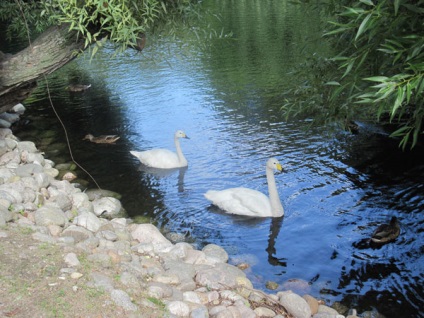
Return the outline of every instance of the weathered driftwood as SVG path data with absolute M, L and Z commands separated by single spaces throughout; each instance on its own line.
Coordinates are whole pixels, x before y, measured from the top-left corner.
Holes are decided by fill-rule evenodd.
M 69 32 L 69 25 L 65 25 L 51 27 L 43 33 L 29 46 L 23 50 L 15 54 L 0 54 L 0 113 L 10 110 L 16 104 L 26 99 L 36 86 L 36 82 L 41 76 L 49 74 L 58 69 L 73 59 L 84 47 L 84 40 L 77 37 L 77 33 L 73 31 Z

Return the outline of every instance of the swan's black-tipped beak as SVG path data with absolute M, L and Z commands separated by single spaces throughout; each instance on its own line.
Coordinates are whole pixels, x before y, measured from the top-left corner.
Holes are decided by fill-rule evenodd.
M 186 135 L 183 137 L 186 139 L 191 139 Z

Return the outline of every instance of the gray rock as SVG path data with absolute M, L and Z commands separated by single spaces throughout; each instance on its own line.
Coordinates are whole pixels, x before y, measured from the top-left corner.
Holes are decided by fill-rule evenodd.
M 172 301 L 167 304 L 168 311 L 172 314 L 178 317 L 188 317 L 190 313 L 190 309 L 188 305 L 185 303 L 181 301 Z
M 238 310 L 243 318 L 254 318 L 258 317 L 258 316 L 254 310 L 250 308 L 245 305 L 236 305 Z M 261 317 L 260 315 L 259 317 Z
M 206 306 L 200 306 L 193 309 L 190 314 L 190 318 L 209 318 L 209 315 L 208 310 Z M 251 318 L 249 317 L 245 316 L 247 317 L 245 318 Z M 244 315 L 243 317 L 245 317 Z
M 204 252 L 197 250 L 193 250 L 187 250 L 187 254 L 185 258 L 184 259 L 185 262 L 191 264 L 207 264 L 206 254 Z
M 82 192 L 71 193 L 73 194 L 71 196 L 73 204 L 73 208 L 74 208 L 78 210 L 82 208 L 82 209 L 93 212 L 93 206 L 88 197 L 87 194 L 86 194 Z
M 191 265 L 183 262 L 184 261 L 170 259 L 168 258 L 164 258 L 163 261 L 163 267 L 168 274 L 173 274 L 178 276 L 180 281 L 183 282 L 193 281 L 194 283 L 194 278 L 196 274 L 196 270 L 195 270 L 194 266 Z
M 28 188 L 35 192 L 35 191 L 39 191 L 39 186 L 35 179 L 32 177 L 21 177 L 20 181 L 26 189 L 27 188 Z
M 22 142 L 18 142 L 17 148 L 21 151 L 27 151 L 33 153 L 37 152 L 38 151 L 34 143 L 30 141 L 20 141 Z
M 200 285 L 207 287 L 211 289 L 218 290 L 230 288 L 235 288 L 237 284 L 237 277 L 245 277 L 245 273 L 235 267 L 225 263 L 219 263 L 214 267 L 206 268 L 198 271 L 195 277 L 195 281 Z
M 157 298 L 167 298 L 171 297 L 173 292 L 171 287 L 165 284 L 157 282 L 150 282 L 148 286 L 147 291 L 149 295 L 149 296 Z
M 187 291 L 183 293 L 183 299 L 184 301 L 198 304 L 202 304 L 202 302 L 200 298 L 199 297 L 198 293 L 197 293 L 193 291 Z
M 86 240 L 91 237 L 93 237 L 93 233 L 86 229 L 82 227 L 74 225 L 71 225 L 65 229 L 61 234 L 62 237 L 68 236 L 74 238 L 75 243 L 77 243 Z
M 0 128 L 9 128 L 11 127 L 11 123 L 8 121 L 0 118 Z
M 32 237 L 33 239 L 41 242 L 53 244 L 56 243 L 55 239 L 49 235 L 43 233 L 37 232 L 36 232 L 32 234 Z
M 139 284 L 136 276 L 126 271 L 125 271 L 123 272 L 122 272 L 119 279 L 122 284 L 126 286 L 131 288 L 135 288 L 139 286 Z
M 15 172 L 17 176 L 24 177 L 30 177 L 34 175 L 34 173 L 38 173 L 43 172 L 43 167 L 34 163 L 29 163 L 22 165 L 17 168 L 16 168 Z
M 220 313 L 225 311 L 226 309 L 226 307 L 221 305 L 217 305 L 219 306 L 215 306 L 209 309 L 209 313 L 211 317 L 215 317 Z
M 126 292 L 122 290 L 114 289 L 111 293 L 111 297 L 115 304 L 119 306 L 124 308 L 125 310 L 132 311 L 137 311 L 137 306 L 131 302 L 131 300 L 129 296 Z
M 20 103 L 19 103 L 14 106 L 13 107 L 11 110 L 13 112 L 21 115 L 22 114 L 25 112 L 26 108 Z
M 40 172 L 38 173 L 34 173 L 33 176 L 36 181 L 38 184 L 39 188 L 46 188 L 50 185 L 51 177 L 45 173 L 44 172 Z
M 323 305 L 319 305 L 318 308 L 318 313 L 323 313 L 335 315 L 338 315 L 338 312 L 334 309 L 330 307 Z
M 51 203 L 55 203 L 61 210 L 66 211 L 71 209 L 72 208 L 72 204 L 71 200 L 67 194 L 61 191 L 51 189 L 51 187 L 49 187 L 49 192 L 50 196 L 47 202 Z
M 168 253 L 168 255 L 170 258 L 179 259 L 184 259 L 187 257 L 188 251 L 189 250 L 193 250 L 193 248 L 190 244 L 182 242 L 175 244 L 172 248 Z
M 4 222 L 3 226 L 4 224 L 13 220 L 13 218 L 12 214 L 8 209 L 4 208 L 0 205 L 0 220 L 1 218 Z
M 91 280 L 87 285 L 90 287 L 98 288 L 99 289 L 108 292 L 112 292 L 114 289 L 112 280 L 107 276 L 98 272 L 94 272 L 90 274 Z
M 169 285 L 178 285 L 180 282 L 178 275 L 170 273 L 158 273 L 158 274 L 154 276 L 152 280 L 155 282 L 163 283 Z
M 277 314 L 274 311 L 268 308 L 264 307 L 258 307 L 254 309 L 254 312 L 257 316 L 265 318 L 268 317 L 273 317 Z
M 0 211 L 0 227 L 5 226 L 7 221 L 6 220 L 2 213 Z
M 237 307 L 233 306 L 229 306 L 224 309 L 225 310 L 219 311 L 216 315 L 212 315 L 212 317 L 217 318 L 231 318 L 238 317 L 242 318 L 241 314 Z
M 51 167 L 47 168 L 45 167 L 43 170 L 43 172 L 47 174 L 49 176 L 53 178 L 55 178 L 59 175 L 59 171 L 56 169 Z
M 89 212 L 81 214 L 74 218 L 73 223 L 86 229 L 94 233 L 98 231 L 102 224 L 98 217 L 95 214 Z
M 99 265 L 104 268 L 110 268 L 112 264 L 112 263 L 111 259 L 109 255 L 104 253 L 97 253 L 89 255 L 88 254 L 87 260 L 90 260 L 88 261 L 96 263 Z
M 7 138 L 3 140 L 6 142 L 6 147 L 7 145 L 8 150 L 14 150 L 16 147 L 18 142 L 17 141 L 16 137 L 15 137 L 12 135 Z
M 7 121 L 12 124 L 19 120 L 19 114 L 13 113 L 4 112 L 0 114 L 0 119 Z
M 29 152 L 25 150 L 21 152 L 21 160 L 22 162 L 31 163 L 37 164 L 41 166 L 44 166 L 44 157 L 42 154 L 38 153 Z
M 116 240 L 117 242 L 118 237 L 115 232 L 108 230 L 103 230 L 105 231 L 100 231 L 95 235 L 99 237 L 99 238 L 103 238 L 109 241 L 115 242 Z
M 19 164 L 20 162 L 21 161 L 19 152 L 15 151 L 11 151 L 6 153 L 0 157 L 0 165 L 4 165 L 2 166 L 12 163 Z
M 316 314 L 311 317 L 313 318 L 345 318 L 345 316 L 339 314 L 335 314 L 324 312 L 320 312 L 316 313 Z
M 78 259 L 77 255 L 74 253 L 69 253 L 65 255 L 64 260 L 67 265 L 71 267 L 79 267 L 81 264 L 79 260 Z
M 221 247 L 217 245 L 213 244 L 207 244 L 202 250 L 205 254 L 208 261 L 208 262 L 212 263 L 212 264 L 221 262 L 222 263 L 226 263 L 228 260 L 228 255 L 226 251 Z
M 8 148 L 5 140 L 4 139 L 0 139 L 0 156 L 4 155 L 7 151 L 8 153 Z
M 220 292 L 220 296 L 222 300 L 223 299 L 229 300 L 232 302 L 234 302 L 238 300 L 243 300 L 243 297 L 237 293 L 233 291 L 229 290 L 224 290 Z
M 101 189 L 88 189 L 88 190 L 84 192 L 87 194 L 91 202 L 92 201 L 97 200 L 102 198 L 105 197 L 112 197 L 118 199 L 118 200 L 121 199 L 121 195 L 115 192 L 109 190 Z
M 4 139 L 10 135 L 12 135 L 12 131 L 10 129 L 6 128 L 0 128 L 0 139 Z
M 278 294 L 280 302 L 292 316 L 299 318 L 311 318 L 311 310 L 308 304 L 305 299 L 298 295 L 289 291 L 279 292 Z
M 111 217 L 112 218 L 119 215 L 121 213 L 122 207 L 120 201 L 112 197 L 105 197 L 100 199 L 92 201 L 93 205 L 93 209 L 94 213 L 98 216 L 102 215 L 103 216 Z
M 78 248 L 87 252 L 87 253 L 91 253 L 93 249 L 97 248 L 99 246 L 100 242 L 99 238 L 95 237 L 90 237 L 86 239 L 77 243 L 76 246 Z
M 4 178 L 2 179 L 7 180 L 10 178 L 14 175 L 11 171 L 10 169 L 4 168 L 0 168 L 0 178 Z
M 73 184 L 66 180 L 60 180 L 53 179 L 50 183 L 52 187 L 56 188 L 56 189 L 65 193 L 69 195 L 71 195 L 74 193 L 80 192 L 80 190 L 76 189 Z
M 34 215 L 35 219 L 35 223 L 38 225 L 47 226 L 52 224 L 54 225 L 63 226 L 67 223 L 67 219 L 63 211 L 60 209 L 56 207 L 46 205 L 40 208 L 36 211 Z
M 23 202 L 23 198 L 20 192 L 24 189 L 22 185 L 18 183 L 14 182 L 13 184 L 6 184 L 0 185 L 0 197 L 1 199 L 5 199 L 9 201 L 14 204 Z
M 152 243 L 153 247 L 156 252 L 168 252 L 173 246 L 171 242 L 165 238 L 155 226 L 151 224 L 138 224 L 131 233 L 133 238 L 141 243 Z

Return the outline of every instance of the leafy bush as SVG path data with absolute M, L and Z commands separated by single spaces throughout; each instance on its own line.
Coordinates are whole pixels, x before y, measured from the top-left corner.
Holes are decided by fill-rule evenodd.
M 412 138 L 411 148 L 415 146 L 419 136 L 423 134 L 422 125 L 424 113 L 424 32 L 423 22 L 424 14 L 424 1 L 379 1 L 363 0 L 350 7 L 346 7 L 344 11 L 339 14 L 340 22 L 332 22 L 335 28 L 326 35 L 341 34 L 349 39 L 345 48 L 341 54 L 334 59 L 344 71 L 342 78 L 345 87 L 353 92 L 349 99 L 372 109 L 378 120 L 396 121 L 399 125 L 397 130 L 393 132 L 392 136 L 402 138 L 400 144 L 404 148 Z
M 337 120 L 345 122 L 351 119 L 373 118 L 381 123 L 394 123 L 396 127 L 391 136 L 401 138 L 400 145 L 404 148 L 408 145 L 414 147 L 423 133 L 424 99 L 424 19 L 424 1 L 390 0 L 373 1 L 369 0 L 330 2 L 326 6 L 333 9 L 335 18 L 330 22 L 331 28 L 325 33 L 325 37 L 330 40 L 340 53 L 330 59 L 315 57 L 311 64 L 315 69 L 325 67 L 327 71 L 318 77 L 316 71 L 305 75 L 305 84 L 290 92 L 283 108 L 288 115 L 308 112 L 317 115 L 318 120 L 332 121 Z M 299 105 L 298 99 L 306 96 L 309 103 L 311 99 L 306 93 L 313 87 L 320 93 L 311 103 Z
M 173 22 L 183 20 L 185 16 L 194 11 L 192 5 L 196 1 L 186 0 L 55 0 L 30 1 L 4 0 L 0 4 L 0 20 L 7 24 L 7 33 L 9 38 L 14 38 L 19 35 L 23 37 L 28 35 L 29 30 L 36 29 L 35 34 L 29 35 L 32 37 L 44 31 L 47 26 L 65 23 L 69 24 L 71 30 L 76 30 L 84 40 L 86 48 L 94 43 L 93 55 L 104 40 L 119 44 L 118 49 L 124 50 L 129 46 L 138 47 L 137 40 L 141 39 L 145 32 L 150 31 L 162 24 L 169 24 Z

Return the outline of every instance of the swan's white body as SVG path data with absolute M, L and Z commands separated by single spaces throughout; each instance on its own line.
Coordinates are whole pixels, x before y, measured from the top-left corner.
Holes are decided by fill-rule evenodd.
M 276 158 L 271 158 L 267 161 L 266 168 L 266 173 L 268 185 L 269 197 L 258 191 L 251 189 L 239 187 L 218 191 L 210 190 L 206 192 L 205 197 L 215 205 L 227 213 L 241 215 L 256 217 L 280 217 L 284 215 L 284 210 L 279 197 L 273 172 L 274 170 L 282 171 L 282 167 Z
M 141 163 L 149 167 L 163 169 L 169 169 L 185 167 L 189 164 L 188 163 L 182 152 L 179 140 L 181 138 L 188 138 L 186 134 L 183 131 L 179 130 L 174 134 L 174 140 L 176 149 L 176 153 L 166 149 L 155 149 L 144 151 L 130 151 L 131 154 L 140 160 Z

